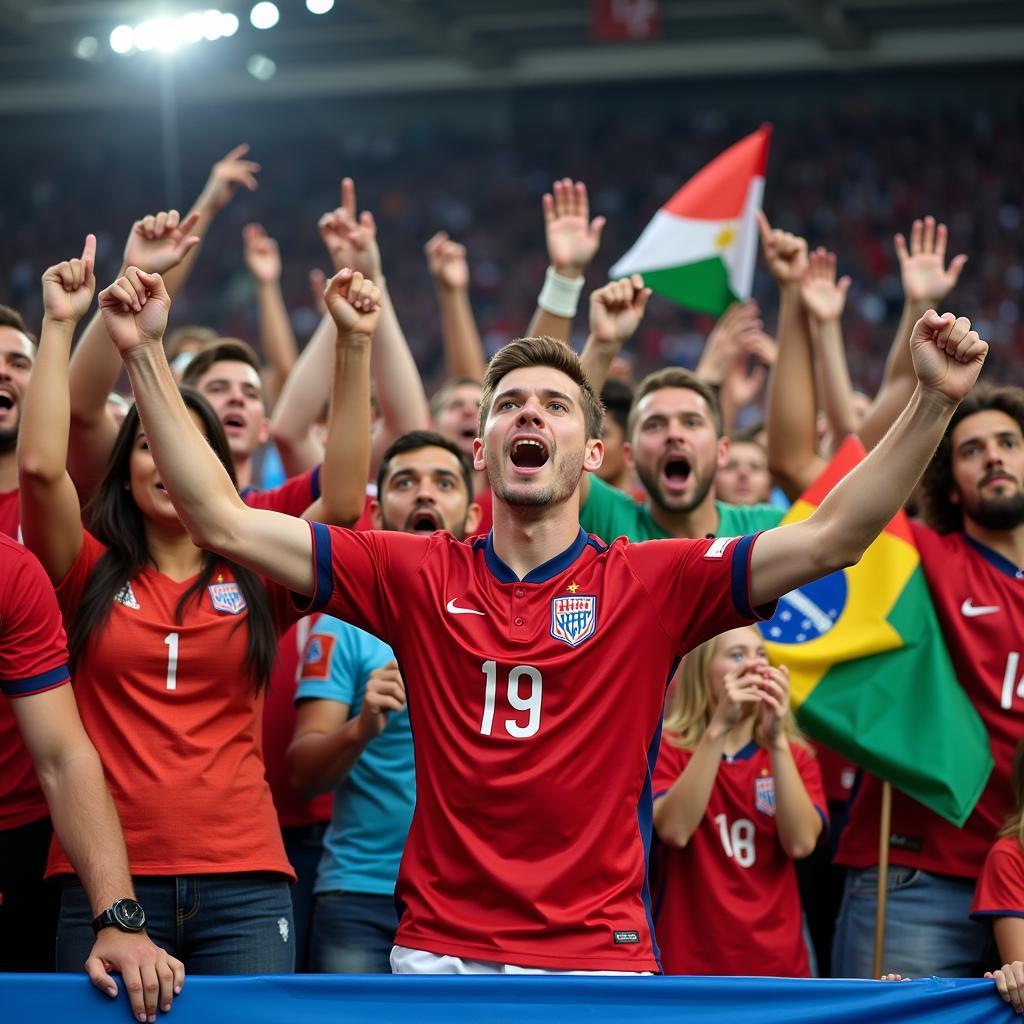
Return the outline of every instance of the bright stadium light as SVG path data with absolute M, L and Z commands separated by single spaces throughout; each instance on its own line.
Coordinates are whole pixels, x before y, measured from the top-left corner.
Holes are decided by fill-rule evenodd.
M 188 44 L 197 43 L 204 38 L 204 16 L 202 11 L 192 11 L 182 17 L 180 23 L 180 32 L 182 41 Z
M 134 28 L 133 35 L 134 45 L 138 50 L 143 52 L 151 50 L 157 45 L 158 39 L 158 26 L 156 21 L 152 20 L 147 20 L 140 23 Z
M 74 48 L 74 55 L 78 58 L 84 60 L 90 60 L 94 58 L 98 51 L 99 44 L 96 38 L 91 36 L 85 36 L 78 40 Z
M 276 25 L 279 19 L 279 11 L 276 5 L 268 0 L 255 4 L 250 13 L 250 21 L 254 28 L 261 29 L 269 29 Z
M 109 39 L 109 43 L 112 50 L 119 54 L 126 54 L 130 52 L 135 48 L 134 35 L 134 31 L 132 27 L 122 23 L 112 30 Z
M 221 33 L 223 37 L 228 37 L 232 36 L 237 32 L 239 25 L 239 20 L 235 14 L 228 12 L 220 15 Z
M 154 33 L 156 41 L 156 47 L 163 52 L 170 52 L 175 50 L 181 45 L 183 41 L 181 20 L 176 18 L 160 18 L 154 20 Z
M 334 7 L 334 0 L 306 0 L 306 6 L 309 11 L 315 15 L 319 15 L 327 13 Z
M 207 9 L 202 14 L 203 28 L 204 26 L 203 37 L 209 41 L 215 41 L 221 37 L 223 33 L 222 14 L 219 10 L 213 9 Z
M 261 81 L 266 81 L 273 77 L 276 72 L 276 65 L 274 61 L 269 58 L 259 54 L 254 54 L 248 60 L 246 66 L 249 73 L 255 78 Z

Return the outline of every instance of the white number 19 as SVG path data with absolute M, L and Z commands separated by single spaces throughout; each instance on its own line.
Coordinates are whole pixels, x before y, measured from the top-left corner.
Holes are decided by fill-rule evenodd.
M 513 710 L 530 712 L 526 725 L 521 725 L 514 719 L 507 719 L 504 723 L 506 731 L 513 737 L 524 738 L 535 735 L 539 731 L 542 695 L 542 677 L 540 671 L 531 666 L 521 665 L 510 670 L 507 687 L 507 700 Z M 483 663 L 481 668 L 485 675 L 485 699 L 480 731 L 484 735 L 491 735 L 495 708 L 497 677 L 496 661 L 490 660 Z M 520 692 L 520 682 L 524 677 L 529 679 L 532 685 L 528 696 L 524 698 Z

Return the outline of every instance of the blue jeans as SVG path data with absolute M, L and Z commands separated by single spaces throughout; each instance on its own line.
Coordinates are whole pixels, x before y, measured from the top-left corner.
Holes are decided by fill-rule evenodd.
M 318 973 L 391 973 L 390 957 L 398 922 L 393 896 L 387 895 L 344 892 L 330 892 L 315 895 L 310 954 L 311 969 Z
M 290 890 L 294 923 L 295 969 L 297 973 L 305 973 L 311 970 L 309 952 L 314 897 L 313 888 L 316 878 L 318 864 L 323 852 L 323 837 L 327 823 L 318 823 L 313 825 L 281 828 L 286 855 L 297 877 Z
M 186 876 L 133 877 L 135 892 L 147 915 L 147 932 L 153 941 L 183 962 L 189 974 L 258 974 L 293 973 L 295 958 L 292 912 L 288 883 L 279 875 L 257 873 Z M 57 971 L 80 972 L 95 940 L 91 925 L 93 914 L 80 882 L 73 880 L 64 885 L 57 935 Z
M 897 972 L 915 979 L 932 976 L 961 977 L 977 976 L 985 969 L 989 940 L 988 929 L 968 917 L 975 885 L 974 880 L 936 874 L 906 867 L 890 866 L 882 963 L 882 972 Z M 833 948 L 833 977 L 872 978 L 878 870 L 873 868 L 848 870 L 842 904 L 837 922 Z

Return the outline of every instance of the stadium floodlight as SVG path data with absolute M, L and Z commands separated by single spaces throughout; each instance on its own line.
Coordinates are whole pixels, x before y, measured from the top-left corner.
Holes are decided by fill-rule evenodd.
M 200 11 L 193 11 L 183 15 L 180 21 L 180 34 L 182 42 L 189 44 L 197 43 L 204 38 L 204 14 Z
M 263 0 L 252 7 L 250 14 L 250 22 L 256 29 L 271 29 L 279 20 L 279 11 L 276 5 L 268 0 Z
M 183 42 L 182 31 L 182 24 L 180 19 L 163 17 L 154 20 L 154 33 L 156 41 L 156 48 L 163 52 L 171 52 L 177 49 Z
M 239 20 L 235 14 L 227 12 L 222 14 L 220 18 L 221 24 L 221 33 L 223 37 L 228 37 L 232 36 L 237 32 L 239 25 Z
M 266 81 L 273 77 L 276 72 L 276 65 L 274 61 L 267 57 L 259 54 L 254 54 L 248 60 L 246 66 L 249 73 L 255 78 L 261 81 Z
M 154 20 L 146 20 L 136 25 L 133 31 L 133 38 L 135 47 L 140 51 L 144 52 L 152 49 L 157 45 L 158 39 L 158 23 Z
M 122 24 L 114 28 L 111 33 L 109 39 L 110 48 L 116 53 L 121 54 L 126 54 L 130 52 L 135 48 L 134 31 L 130 25 Z
M 91 36 L 85 36 L 78 40 L 74 48 L 74 55 L 78 58 L 84 60 L 92 60 L 97 54 L 99 45 L 97 39 Z
M 306 6 L 309 11 L 315 15 L 319 15 L 327 13 L 334 7 L 334 0 L 306 0 Z
M 202 13 L 203 27 L 204 25 L 203 37 L 209 41 L 214 41 L 220 38 L 223 34 L 222 13 L 216 9 L 207 9 Z

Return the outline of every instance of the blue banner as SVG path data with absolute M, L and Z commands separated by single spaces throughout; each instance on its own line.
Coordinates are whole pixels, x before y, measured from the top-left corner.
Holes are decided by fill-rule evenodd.
M 865 981 L 728 978 L 609 978 L 530 976 L 319 976 L 189 977 L 170 1014 L 157 1016 L 168 1024 L 210 1024 L 216 1022 L 254 1024 L 358 1024 L 484 1022 L 488 1024 L 572 1024 L 573 1018 L 588 1024 L 719 1024 L 738 1017 L 759 1024 L 806 1024 L 867 1022 L 878 1024 L 1006 1024 L 1019 1019 L 997 995 L 993 981 L 931 979 L 898 983 Z M 132 1019 L 123 991 L 114 1002 L 92 987 L 84 975 L 20 975 L 0 975 L 0 1020 L 7 1024 L 44 1024 L 73 1021 L 77 1024 L 124 1024 Z

